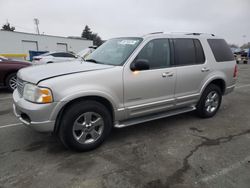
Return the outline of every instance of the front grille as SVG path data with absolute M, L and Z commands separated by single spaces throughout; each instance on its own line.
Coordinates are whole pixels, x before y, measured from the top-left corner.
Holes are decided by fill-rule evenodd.
M 24 81 L 17 77 L 17 90 L 21 98 L 23 95 L 24 85 Z

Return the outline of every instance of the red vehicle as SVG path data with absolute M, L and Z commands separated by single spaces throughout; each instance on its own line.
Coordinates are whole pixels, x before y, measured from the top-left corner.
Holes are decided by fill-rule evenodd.
M 16 75 L 19 69 L 30 66 L 32 64 L 28 62 L 24 62 L 16 60 L 8 59 L 4 57 L 0 56 L 0 85 L 8 88 L 8 90 L 13 91 L 16 87 Z

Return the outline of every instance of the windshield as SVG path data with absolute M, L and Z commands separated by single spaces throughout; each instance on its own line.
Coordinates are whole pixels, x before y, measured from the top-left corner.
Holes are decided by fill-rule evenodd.
M 85 59 L 87 60 L 85 61 L 89 61 L 102 64 L 115 65 L 120 66 L 118 65 L 123 65 L 127 59 L 132 53 L 140 43 L 142 40 L 142 38 L 114 38 L 116 39 L 111 39 L 109 40 L 99 47 Z

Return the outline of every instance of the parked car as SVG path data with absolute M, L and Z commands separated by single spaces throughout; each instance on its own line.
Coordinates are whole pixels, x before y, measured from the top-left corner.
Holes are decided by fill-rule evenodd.
M 248 63 L 249 55 L 248 57 L 249 51 L 249 49 L 244 49 L 241 54 L 241 57 L 244 64 L 247 64 Z
M 18 74 L 18 87 L 13 94 L 15 114 L 23 123 L 32 128 L 42 132 L 54 132 L 66 147 L 81 151 L 93 149 L 100 145 L 108 136 L 113 127 L 120 128 L 140 123 L 195 110 L 200 117 L 205 118 L 213 117 L 219 109 L 223 95 L 232 92 L 235 86 L 237 75 L 237 66 L 233 55 L 225 40 L 213 35 L 199 34 L 158 34 L 147 35 L 143 37 L 116 38 L 107 41 L 86 58 L 85 64 L 78 60 L 73 67 L 70 63 L 54 64 L 20 70 Z
M 77 56 L 83 58 L 84 59 L 94 51 L 97 47 L 95 46 L 91 46 L 83 50 L 78 53 L 77 52 Z
M 32 60 L 33 65 L 37 65 L 53 63 L 62 62 L 73 60 L 74 60 L 78 57 L 72 53 L 64 52 L 48 52 L 50 53 L 41 54 L 43 55 L 35 56 L 33 58 L 33 62 Z
M 13 91 L 16 87 L 16 74 L 19 69 L 30 66 L 31 64 L 28 62 L 21 61 L 15 60 L 13 60 L 0 56 L 0 85 L 8 88 L 8 90 Z

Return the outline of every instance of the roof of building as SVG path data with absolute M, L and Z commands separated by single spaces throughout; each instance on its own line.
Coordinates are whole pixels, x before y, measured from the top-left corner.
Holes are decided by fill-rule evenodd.
M 53 35 L 40 34 L 30 33 L 15 31 L 10 31 L 0 30 L 0 32 L 6 32 L 16 34 L 23 34 L 37 36 L 53 37 L 68 39 L 84 40 L 88 40 L 88 39 L 76 36 L 70 36 L 66 37 Z

